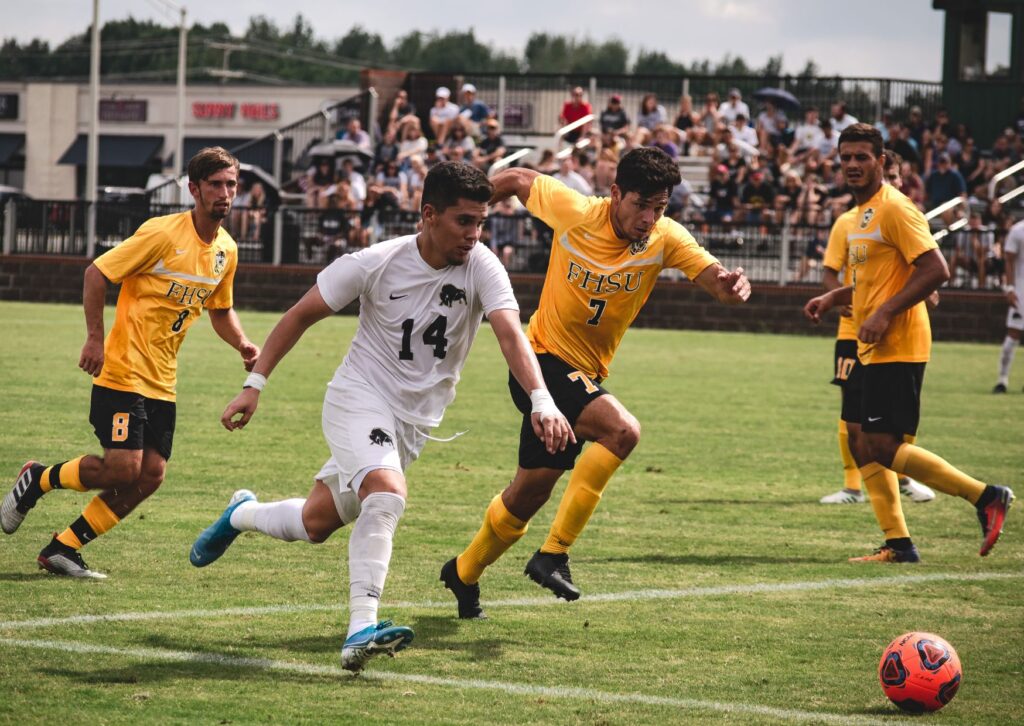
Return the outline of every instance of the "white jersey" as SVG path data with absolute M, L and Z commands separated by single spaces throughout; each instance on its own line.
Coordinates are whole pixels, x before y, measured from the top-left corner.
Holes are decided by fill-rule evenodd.
M 519 310 L 507 273 L 494 254 L 481 244 L 475 245 L 465 264 L 436 270 L 421 257 L 414 234 L 387 241 L 337 259 L 318 274 L 317 284 L 324 301 L 336 312 L 358 298 L 360 303 L 359 324 L 349 350 L 328 386 L 328 397 L 341 394 L 346 378 L 364 382 L 380 393 L 399 419 L 418 426 L 434 427 L 440 423 L 446 407 L 452 402 L 460 373 L 484 315 L 500 309 Z
M 1015 255 L 1014 273 L 1014 283 L 1020 297 L 1024 288 L 1024 219 L 1014 224 L 1009 231 L 1004 243 L 1004 252 L 1010 253 Z

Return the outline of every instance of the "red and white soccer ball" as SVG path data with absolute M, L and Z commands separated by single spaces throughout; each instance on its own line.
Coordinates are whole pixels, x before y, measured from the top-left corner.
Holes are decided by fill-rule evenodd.
M 961 683 L 962 673 L 959 657 L 953 647 L 941 637 L 927 632 L 909 632 L 893 640 L 886 649 L 879 664 L 879 677 L 884 694 L 902 710 L 909 713 L 919 713 L 937 711 L 950 702 L 956 694 Z

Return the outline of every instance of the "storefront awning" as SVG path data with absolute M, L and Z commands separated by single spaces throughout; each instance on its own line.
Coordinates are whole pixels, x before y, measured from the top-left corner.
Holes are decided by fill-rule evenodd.
M 190 159 L 204 147 L 220 146 L 235 154 L 240 162 L 256 165 L 268 171 L 273 169 L 274 144 L 272 138 L 263 138 L 256 142 L 252 138 L 230 137 L 194 137 L 186 136 L 184 142 L 184 156 L 186 160 Z M 283 159 L 289 159 L 293 141 L 289 136 L 283 140 Z M 168 157 L 167 166 L 174 168 L 175 164 L 173 151 Z
M 0 167 L 5 166 L 13 156 L 23 149 L 25 141 L 25 134 L 17 133 L 0 133 Z
M 102 134 L 99 139 L 99 166 L 116 167 L 145 167 L 160 163 L 159 153 L 164 143 L 164 136 L 144 136 L 110 135 Z M 87 134 L 79 134 L 75 140 L 58 161 L 59 164 L 78 165 L 85 165 L 87 154 Z

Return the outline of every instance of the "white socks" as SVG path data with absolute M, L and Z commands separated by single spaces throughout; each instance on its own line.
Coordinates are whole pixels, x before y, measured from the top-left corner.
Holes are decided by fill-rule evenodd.
M 355 523 L 348 545 L 350 590 L 349 610 L 350 618 L 347 636 L 371 626 L 376 626 L 378 606 L 388 571 L 394 534 L 398 521 L 404 512 L 405 500 L 397 494 L 386 492 L 370 493 L 362 502 L 362 510 Z
M 1001 350 L 998 382 L 1005 386 L 1009 386 L 1009 377 L 1010 371 L 1018 343 L 1018 341 L 1007 335 L 1003 342 Z
M 282 501 L 269 503 L 247 502 L 241 504 L 231 514 L 230 523 L 232 527 L 241 531 L 258 531 L 271 537 L 285 541 L 310 541 L 302 520 L 302 512 L 306 499 L 302 498 L 295 498 Z

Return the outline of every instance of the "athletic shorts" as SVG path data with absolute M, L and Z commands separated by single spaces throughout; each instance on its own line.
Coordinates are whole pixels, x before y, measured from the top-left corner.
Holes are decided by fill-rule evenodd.
M 402 473 L 419 455 L 427 439 L 427 434 L 413 425 L 397 418 L 389 405 L 369 385 L 347 379 L 342 384 L 329 387 L 325 396 L 322 415 L 322 429 L 332 455 L 317 475 L 330 489 L 342 520 L 351 513 L 352 501 L 347 492 L 357 493 L 366 474 L 376 469 L 389 469 Z
M 857 350 L 858 346 L 856 339 L 836 339 L 834 349 L 834 378 L 829 382 L 836 386 L 844 387 L 847 380 L 858 362 Z
M 926 364 L 897 362 L 865 365 L 857 365 L 847 385 L 852 395 L 856 396 L 850 403 L 860 402 L 859 413 L 855 415 L 844 406 L 843 417 L 845 421 L 860 424 L 863 431 L 868 432 L 890 433 L 898 436 L 916 435 L 920 416 L 920 398 Z
M 1018 331 L 1024 331 L 1024 313 L 1018 308 L 1010 306 L 1008 310 L 1006 322 L 1006 327 L 1009 329 L 1014 329 Z M 1019 294 L 1024 294 L 1023 292 Z
M 538 354 L 538 359 L 545 383 L 558 408 L 573 427 L 585 407 L 592 401 L 609 393 L 600 385 L 601 379 L 592 379 L 551 354 Z M 525 469 L 548 468 L 564 470 L 572 468 L 583 447 L 583 440 L 578 440 L 576 444 L 568 443 L 564 451 L 549 455 L 542 440 L 534 433 L 531 414 L 532 406 L 529 395 L 509 373 L 509 388 L 514 403 L 523 416 L 520 435 L 519 456 L 519 466 Z
M 93 425 L 95 434 L 104 449 L 133 450 L 153 448 L 167 461 L 171 456 L 176 419 L 176 406 L 174 402 L 148 398 L 136 393 L 117 390 L 93 384 L 89 421 Z

